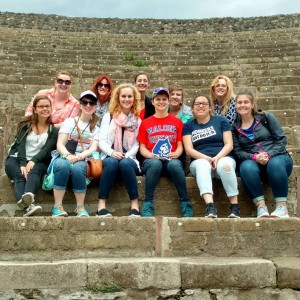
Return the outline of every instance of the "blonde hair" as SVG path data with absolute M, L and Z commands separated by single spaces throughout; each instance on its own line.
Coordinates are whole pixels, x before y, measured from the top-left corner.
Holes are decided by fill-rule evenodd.
M 112 93 L 110 102 L 109 107 L 109 112 L 111 115 L 120 114 L 122 110 L 121 111 L 120 99 L 119 101 L 120 94 L 122 89 L 127 88 L 131 88 L 133 92 L 134 100 L 133 99 L 133 104 L 130 111 L 133 114 L 137 117 L 139 117 L 140 110 L 139 105 L 139 101 L 140 103 L 141 96 L 138 90 L 133 84 L 129 83 L 125 83 L 121 84 L 116 87 L 115 88 Z
M 216 99 L 215 93 L 214 90 L 220 79 L 222 79 L 226 81 L 227 86 L 227 90 L 224 101 L 223 100 L 222 107 L 223 105 L 222 111 L 222 115 L 226 115 L 227 111 L 228 112 L 230 104 L 230 100 L 235 96 L 233 89 L 233 84 L 232 82 L 227 76 L 223 75 L 218 75 L 218 76 L 214 78 L 211 84 L 210 89 L 210 98 L 212 110 L 214 110 L 214 102 Z

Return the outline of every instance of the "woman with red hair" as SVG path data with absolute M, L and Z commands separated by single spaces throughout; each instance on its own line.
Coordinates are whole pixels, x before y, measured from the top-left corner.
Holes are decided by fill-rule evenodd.
M 111 95 L 113 88 L 113 84 L 111 80 L 108 76 L 104 75 L 100 75 L 95 81 L 91 89 L 96 95 L 98 100 L 96 112 L 99 118 L 98 124 L 99 128 L 103 117 L 103 116 L 108 110 L 109 103 Z

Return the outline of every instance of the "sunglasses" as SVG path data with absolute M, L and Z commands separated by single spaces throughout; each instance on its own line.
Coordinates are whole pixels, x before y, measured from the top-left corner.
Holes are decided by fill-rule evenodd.
M 80 104 L 84 106 L 87 106 L 89 103 L 90 106 L 94 106 L 98 104 L 97 103 L 96 101 L 89 101 L 82 99 L 81 101 L 80 99 Z
M 71 80 L 65 80 L 58 78 L 56 81 L 57 83 L 61 85 L 64 84 L 68 86 L 71 85 Z
M 110 89 L 110 85 L 108 84 L 99 83 L 98 86 L 98 88 L 102 88 L 103 87 L 107 89 Z

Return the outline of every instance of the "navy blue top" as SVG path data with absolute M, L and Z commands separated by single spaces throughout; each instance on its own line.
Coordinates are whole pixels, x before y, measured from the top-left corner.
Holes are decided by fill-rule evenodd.
M 196 119 L 191 120 L 184 124 L 183 132 L 183 136 L 187 135 L 191 135 L 193 145 L 194 149 L 201 153 L 210 157 L 214 157 L 221 151 L 224 146 L 223 136 L 223 132 L 227 131 L 231 131 L 232 128 L 228 120 L 223 116 L 211 116 L 209 121 L 205 124 L 199 124 Z

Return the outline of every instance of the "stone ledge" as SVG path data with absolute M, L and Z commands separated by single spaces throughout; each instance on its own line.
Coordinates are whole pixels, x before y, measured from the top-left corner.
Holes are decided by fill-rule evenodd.
M 102 285 L 106 283 L 112 283 L 122 288 L 140 289 L 149 289 L 153 288 L 163 290 L 185 288 L 222 288 L 226 287 L 239 289 L 272 287 L 276 287 L 276 269 L 273 262 L 257 258 L 221 258 L 213 257 L 201 258 L 193 257 L 191 258 L 121 258 L 81 259 L 47 262 L 43 261 L 29 262 L 0 262 L 0 289 L 12 289 L 77 288 L 92 285 Z

